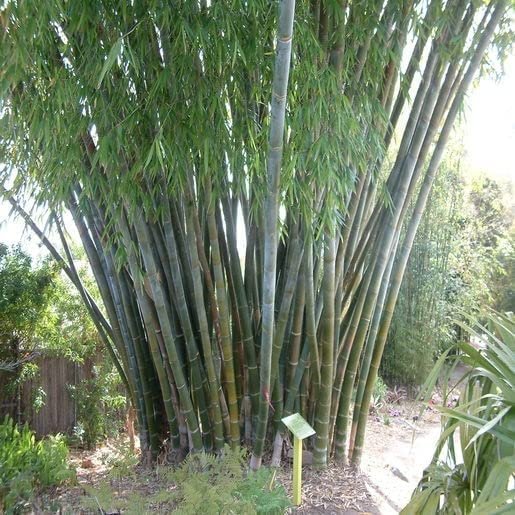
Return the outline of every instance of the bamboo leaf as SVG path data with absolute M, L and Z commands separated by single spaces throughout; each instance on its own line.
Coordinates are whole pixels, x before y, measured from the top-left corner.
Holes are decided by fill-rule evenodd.
M 114 45 L 112 47 L 105 61 L 100 74 L 97 84 L 97 89 L 100 89 L 102 83 L 106 75 L 110 70 L 118 58 L 121 54 L 122 50 L 123 40 L 122 38 L 118 38 Z

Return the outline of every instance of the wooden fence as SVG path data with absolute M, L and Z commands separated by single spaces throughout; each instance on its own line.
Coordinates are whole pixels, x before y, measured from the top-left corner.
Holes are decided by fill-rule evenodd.
M 77 418 L 77 411 L 75 401 L 71 398 L 68 386 L 79 384 L 82 380 L 91 378 L 92 368 L 92 361 L 80 365 L 62 357 L 39 356 L 35 361 L 39 368 L 39 372 L 35 378 L 24 383 L 15 394 L 8 395 L 0 393 L 0 420 L 7 414 L 21 423 L 28 423 L 38 437 L 58 433 L 70 434 L 76 424 Z M 42 392 L 42 399 L 44 403 L 38 411 L 34 406 L 34 400 L 36 392 Z

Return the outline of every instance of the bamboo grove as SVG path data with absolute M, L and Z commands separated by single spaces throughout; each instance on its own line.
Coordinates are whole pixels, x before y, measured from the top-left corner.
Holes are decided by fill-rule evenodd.
M 324 466 L 331 457 L 359 464 L 372 391 L 410 249 L 449 135 L 467 90 L 493 44 L 502 51 L 509 42 L 509 4 L 503 0 L 484 2 L 464 0 L 328 0 L 271 2 L 267 0 L 160 1 L 94 0 L 8 0 L 0 10 L 0 103 L 1 193 L 46 244 L 79 291 L 128 389 L 136 409 L 142 447 L 149 460 L 166 444 L 182 455 L 189 451 L 220 450 L 224 444 L 252 446 L 251 467 L 258 468 L 267 449 L 272 449 L 272 464 L 279 464 L 285 431 L 280 418 L 299 411 L 317 430 L 311 442 L 316 466 Z M 80 281 L 65 225 L 72 218 L 95 277 L 102 300 L 98 305 Z M 53 244 L 31 215 L 33 206 L 45 211 L 59 241 Z

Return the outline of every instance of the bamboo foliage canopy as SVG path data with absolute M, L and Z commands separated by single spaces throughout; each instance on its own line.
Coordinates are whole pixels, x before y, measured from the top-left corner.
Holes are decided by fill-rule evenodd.
M 278 463 L 285 429 L 280 418 L 299 411 L 317 430 L 313 442 L 315 463 L 323 467 L 331 456 L 360 461 L 370 400 L 398 292 L 411 246 L 448 138 L 464 96 L 493 45 L 502 55 L 512 42 L 509 3 L 504 0 L 484 2 L 464 0 L 307 0 L 272 2 L 268 0 L 157 1 L 97 0 L 7 0 L 0 11 L 0 191 L 43 241 L 77 287 L 131 395 L 137 413 L 142 449 L 151 459 L 165 443 L 182 453 L 223 448 L 224 443 L 253 445 L 252 467 L 259 467 L 266 443 L 274 441 L 273 463 Z M 104 303 L 99 307 L 79 279 L 63 225 L 64 213 L 71 212 Z M 47 213 L 61 240 L 55 247 L 24 208 L 28 198 Z

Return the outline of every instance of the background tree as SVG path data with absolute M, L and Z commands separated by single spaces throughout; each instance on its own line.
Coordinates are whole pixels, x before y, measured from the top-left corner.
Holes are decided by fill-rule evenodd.
M 456 256 L 458 248 L 463 238 L 460 225 L 462 219 L 464 196 L 464 185 L 459 168 L 459 161 L 447 157 L 437 178 L 413 245 L 392 323 L 381 367 L 381 375 L 389 382 L 416 386 L 423 384 L 433 365 L 433 359 L 440 349 L 444 349 L 451 345 L 453 328 L 452 318 L 458 315 L 460 307 L 460 293 L 454 289 L 454 274 L 450 264 L 451 257 Z
M 11 387 L 15 387 L 14 380 L 21 371 L 20 367 L 31 360 L 37 347 L 36 328 L 41 319 L 50 299 L 53 282 L 56 272 L 55 268 L 48 263 L 44 263 L 38 267 L 33 267 L 32 258 L 18 247 L 10 247 L 0 242 L 0 362 L 4 371 L 0 388 L 7 394 L 10 382 Z
M 292 2 L 281 1 L 279 11 L 269 1 L 178 2 L 174 4 L 100 1 L 88 2 L 7 2 L 3 8 L 0 85 L 4 171 L 2 193 L 33 229 L 39 231 L 22 205 L 27 195 L 50 210 L 51 219 L 60 232 L 64 254 L 51 250 L 77 288 L 135 403 L 144 455 L 152 458 L 167 435 L 172 446 L 181 450 L 221 449 L 225 439 L 235 447 L 244 439 L 253 443 L 253 467 L 260 465 L 265 440 L 275 439 L 274 458 L 280 456 L 282 433 L 281 417 L 297 409 L 318 430 L 313 442 L 316 465 L 324 466 L 330 454 L 359 463 L 371 395 L 408 256 L 457 112 L 492 40 L 503 50 L 510 36 L 504 0 L 481 4 L 465 1 L 299 1 L 296 6 L 291 47 Z M 96 280 L 106 312 L 100 309 L 79 278 L 64 237 L 62 215 L 67 209 L 72 214 Z M 383 160 L 395 134 L 400 138 L 391 167 Z
M 497 259 L 500 267 L 496 270 L 492 279 L 492 285 L 493 295 L 495 300 L 493 308 L 502 313 L 510 312 L 515 313 L 515 228 L 513 222 L 506 238 L 500 242 L 497 253 Z
M 71 436 L 75 438 L 77 444 L 92 448 L 107 437 L 116 437 L 124 427 L 127 413 L 127 393 L 110 358 L 100 339 L 94 324 L 78 292 L 64 274 L 59 274 L 54 278 L 49 300 L 34 329 L 39 351 L 47 357 L 63 357 L 83 368 L 82 379 L 76 385 L 68 385 L 68 392 L 75 402 L 76 423 Z M 97 298 L 98 293 L 82 250 L 78 247 L 74 253 L 77 270 L 83 282 Z
M 512 247 L 509 232 L 514 220 L 508 207 L 511 201 L 510 187 L 485 176 L 475 176 L 462 165 L 463 150 L 450 151 L 442 166 L 440 174 L 436 181 L 411 252 L 381 367 L 381 375 L 391 382 L 416 386 L 423 384 L 436 356 L 466 336 L 455 322 L 463 318 L 463 313 L 477 313 L 486 306 L 495 307 L 503 304 L 509 312 L 508 298 L 510 293 L 510 254 Z

